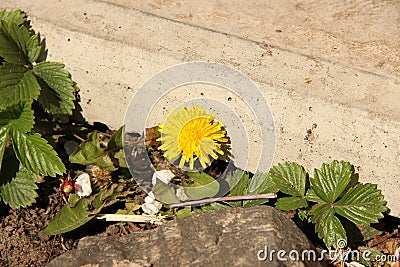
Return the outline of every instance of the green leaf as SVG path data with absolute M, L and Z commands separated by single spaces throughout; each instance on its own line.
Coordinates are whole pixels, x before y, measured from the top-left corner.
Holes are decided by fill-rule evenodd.
M 55 151 L 53 149 L 39 134 L 31 133 L 24 133 L 19 131 L 15 129 L 11 129 L 11 133 L 13 144 L 14 151 L 17 157 L 20 161 L 22 165 L 30 171 L 37 174 L 48 175 L 54 177 L 58 174 L 62 174 L 66 171 L 65 167 Z
M 306 174 L 302 166 L 301 166 L 296 163 L 287 162 L 283 164 L 278 164 L 278 166 L 273 166 L 270 170 L 269 174 L 279 190 L 284 193 L 294 196 L 304 196 L 305 192 Z
M 306 207 L 308 206 L 308 204 L 305 198 L 299 197 L 295 196 L 297 197 L 284 197 L 278 198 L 275 207 L 280 210 L 287 211 L 291 210 L 295 210 L 299 208 Z
M 251 181 L 248 173 L 242 170 L 237 170 L 233 173 L 227 176 L 227 180 L 236 182 L 232 188 L 231 189 L 229 195 L 232 196 L 248 195 L 248 188 Z M 230 202 L 231 205 L 234 202 Z
M 351 164 L 343 161 L 339 162 L 335 160 L 330 165 L 323 163 L 321 170 L 315 169 L 313 179 L 311 176 L 310 179 L 311 185 L 314 191 L 321 199 L 327 203 L 333 203 L 340 195 L 344 191 L 351 180 L 351 177 L 353 173 L 353 168 Z
M 191 215 L 191 207 L 187 206 L 189 207 L 184 207 L 184 208 L 179 210 L 176 212 L 177 218 L 183 218 L 187 217 Z
M 114 154 L 114 158 L 118 161 L 118 166 L 124 168 L 128 168 L 128 166 L 126 160 L 124 151 L 122 149 L 120 150 Z
M 363 238 L 363 241 L 367 241 L 371 239 L 375 236 L 383 234 L 382 233 L 382 231 L 376 229 L 371 226 L 364 226 L 362 225 L 358 227 L 360 231 Z
M 43 86 L 43 90 L 39 97 L 39 102 L 45 110 L 53 114 L 66 114 L 71 115 L 72 111 L 75 107 L 74 102 L 75 98 L 74 93 L 75 92 L 74 83 L 70 77 L 70 73 L 64 68 L 64 64 L 56 62 L 41 62 L 34 66 L 33 70 L 34 74 L 41 78 L 47 86 Z
M 122 126 L 111 136 L 110 140 L 107 145 L 107 149 L 110 150 L 119 150 L 122 148 L 123 144 L 123 138 L 122 138 L 124 130 L 124 126 Z
M 84 165 L 95 165 L 105 170 L 112 171 L 116 169 L 111 159 L 110 154 L 109 156 L 110 151 L 106 151 L 105 149 L 100 147 L 99 138 L 97 132 L 93 132 L 88 135 L 88 139 L 80 144 L 78 148 L 74 153 L 69 156 L 70 163 L 76 163 Z
M 73 230 L 83 225 L 92 219 L 96 215 L 87 215 L 87 203 L 85 198 L 82 198 L 72 207 L 68 204 L 63 207 L 56 215 L 46 228 L 44 231 L 47 235 L 53 235 L 65 233 Z
M 6 127 L 14 129 L 25 133 L 30 131 L 33 127 L 34 123 L 34 113 L 31 108 L 31 104 L 27 102 L 20 102 L 10 106 L 3 110 L 0 110 L 0 127 Z
M 0 183 L 0 195 L 2 196 L 2 200 L 12 208 L 19 208 L 24 207 L 24 208 L 33 204 L 38 196 L 37 192 L 35 191 L 38 187 L 36 185 L 36 180 L 40 180 L 40 177 L 35 176 L 39 176 L 30 172 L 23 167 L 20 167 L 20 170 L 17 172 L 15 177 L 8 179 L 3 175 L 0 177 L 3 179 Z
M 216 202 L 212 202 L 212 203 L 205 205 L 201 206 L 201 209 L 196 209 L 195 212 L 198 213 L 203 213 L 203 212 L 219 210 L 224 209 L 231 208 L 231 206 L 224 204 Z
M 339 201 L 334 204 L 334 208 L 337 213 L 353 222 L 357 225 L 368 225 L 371 223 L 376 223 L 379 219 L 384 217 L 382 213 L 387 210 L 386 206 L 386 202 L 380 190 L 378 190 L 376 185 L 368 183 L 366 184 L 358 184 L 354 187 L 349 190 Z
M 273 180 L 271 175 L 263 173 L 256 173 L 258 174 L 254 174 L 249 185 L 248 192 L 250 194 L 257 194 L 276 193 L 278 190 Z
M 28 60 L 30 63 L 34 63 L 39 57 L 42 51 L 42 47 L 39 45 L 40 39 L 39 41 L 39 37 L 36 33 L 29 38 L 29 39 L 26 45 L 27 45 L 28 56 Z
M 251 195 L 256 194 L 277 193 L 278 189 L 272 179 L 272 176 L 267 173 L 256 173 L 258 174 L 254 174 L 250 181 L 250 183 L 247 190 L 247 194 Z M 243 201 L 243 205 L 242 206 L 246 208 L 256 205 L 261 205 L 268 202 L 270 200 L 268 199 L 259 199 L 257 200 L 247 200 Z
M 9 137 L 9 127 L 0 127 L 0 168 L 1 170 L 2 162 L 3 158 L 5 149 L 7 145 Z
M 3 20 L 4 21 L 0 21 L 0 57 L 4 58 L 7 62 L 19 65 L 24 65 L 29 63 L 27 52 L 28 54 L 27 44 L 29 40 L 30 36 L 28 30 L 24 25 L 20 26 L 11 22 L 7 22 Z
M 33 99 L 37 99 L 40 91 L 40 87 L 35 77 L 31 71 L 25 67 L 8 63 L 4 63 L 0 68 L 0 109 L 2 109 L 17 102 L 22 100 L 26 100 L 30 101 Z
M 312 188 L 311 188 L 307 190 L 306 197 L 307 201 L 312 202 L 321 203 L 325 203 L 325 201 L 320 198 L 315 192 Z
M 168 204 L 173 203 L 179 203 L 180 201 L 177 197 L 174 190 L 173 186 L 168 185 L 164 183 L 157 179 L 156 183 L 153 189 L 153 193 L 155 197 L 155 199 L 161 202 L 168 203 Z
M 188 175 L 195 182 L 191 184 L 187 184 L 184 188 L 184 190 L 188 198 L 192 200 L 197 200 L 216 196 L 219 191 L 220 186 L 218 182 L 213 178 L 205 173 L 201 172 L 187 172 L 184 174 Z
M 369 266 L 367 267 L 374 266 L 383 266 L 381 265 L 375 265 L 375 259 L 382 259 L 387 258 L 387 255 L 385 254 L 381 251 L 377 249 L 372 248 L 363 246 L 361 246 L 357 248 L 359 250 L 361 255 L 365 255 L 367 258 L 363 257 L 359 257 L 359 263 L 363 264 L 365 266 Z
M 334 215 L 334 211 L 329 204 L 324 204 L 318 206 L 311 211 L 312 218 L 311 219 L 315 225 L 315 229 L 318 234 L 318 238 L 322 238 L 327 248 L 335 247 L 335 249 L 339 247 L 344 248 L 347 244 L 347 238 L 345 230 L 339 219 Z
M 0 20 L 6 21 L 6 22 L 15 24 L 20 25 L 22 24 L 26 21 L 26 17 L 24 13 L 20 10 L 9 10 L 3 9 L 1 10 L 0 11 Z

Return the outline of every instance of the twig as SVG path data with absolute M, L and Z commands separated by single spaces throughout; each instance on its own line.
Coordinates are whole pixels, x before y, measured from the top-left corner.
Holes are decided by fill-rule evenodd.
M 159 225 L 162 224 L 165 217 L 164 216 L 152 215 L 134 215 L 114 214 L 99 214 L 95 217 L 100 220 L 111 221 L 127 222 L 148 223 L 148 222 Z
M 76 134 L 74 134 L 74 137 L 82 142 L 86 141 L 84 140 L 86 139 L 84 139 L 78 135 Z
M 190 201 L 179 203 L 169 205 L 171 209 L 174 208 L 189 206 L 197 206 L 207 204 L 212 202 L 229 201 L 251 200 L 260 199 L 273 198 L 277 198 L 276 194 L 270 193 L 268 194 L 260 194 L 250 195 L 236 196 L 232 196 L 220 197 L 210 198 L 194 201 Z

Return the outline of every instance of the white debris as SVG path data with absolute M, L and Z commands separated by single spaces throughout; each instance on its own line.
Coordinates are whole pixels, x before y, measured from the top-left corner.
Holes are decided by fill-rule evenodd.
M 168 184 L 175 175 L 169 170 L 163 170 L 159 171 L 155 171 L 152 178 L 152 184 L 155 185 L 157 180 L 158 179 L 163 182 L 163 183 Z
M 149 192 L 145 199 L 144 198 L 145 203 L 142 204 L 141 207 L 144 213 L 148 214 L 149 215 L 154 215 L 158 214 L 162 206 L 162 204 L 156 200 L 155 199 L 153 192 Z
M 75 180 L 75 190 L 79 197 L 83 197 L 88 196 L 92 193 L 90 178 L 89 174 L 84 172 L 77 176 L 77 177 Z

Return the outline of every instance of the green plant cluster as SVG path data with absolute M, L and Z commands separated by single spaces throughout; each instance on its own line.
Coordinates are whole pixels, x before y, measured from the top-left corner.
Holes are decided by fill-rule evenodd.
M 110 137 L 106 137 L 101 134 L 96 132 L 92 132 L 88 134 L 87 140 L 83 141 L 75 151 L 69 157 L 69 162 L 84 165 L 93 165 L 98 167 L 102 170 L 107 170 L 106 174 L 94 175 L 92 182 L 93 191 L 90 196 L 79 198 L 77 194 L 73 193 L 69 195 L 68 202 L 53 219 L 45 230 L 45 234 L 52 235 L 59 234 L 71 231 L 87 223 L 105 208 L 118 202 L 124 202 L 128 208 L 133 201 L 129 196 L 136 192 L 137 185 L 127 169 L 122 144 L 123 126 Z M 100 184 L 100 179 L 107 179 L 108 183 Z
M 43 176 L 55 177 L 64 173 L 66 169 L 62 161 L 54 149 L 40 133 L 39 127 L 42 122 L 49 122 L 59 120 L 65 120 L 72 112 L 75 107 L 75 85 L 68 72 L 61 63 L 46 61 L 46 51 L 44 41 L 31 28 L 25 14 L 19 10 L 9 11 L 2 9 L 0 13 L 0 168 L 0 199 L 13 208 L 25 207 L 35 202 L 37 188 L 36 183 L 42 181 Z
M 296 210 L 300 219 L 307 220 L 315 225 L 315 231 L 328 248 L 340 248 L 341 242 L 347 242 L 347 236 L 343 221 L 348 220 L 363 232 L 366 228 L 371 232 L 370 223 L 377 223 L 379 219 L 384 217 L 383 213 L 387 211 L 386 202 L 382 194 L 375 184 L 358 182 L 358 176 L 349 162 L 335 161 L 329 164 L 324 163 L 320 169 L 315 169 L 313 178 L 308 174 L 300 164 L 289 162 L 273 166 L 267 174 L 255 174 L 251 179 L 249 173 L 239 170 L 229 177 L 237 184 L 231 190 L 230 195 L 245 195 L 257 193 L 273 193 L 280 192 L 274 207 L 284 211 Z M 212 203 L 201 208 L 205 210 L 216 209 L 230 207 L 247 207 L 267 202 L 268 200 L 248 200 L 244 201 L 221 203 Z

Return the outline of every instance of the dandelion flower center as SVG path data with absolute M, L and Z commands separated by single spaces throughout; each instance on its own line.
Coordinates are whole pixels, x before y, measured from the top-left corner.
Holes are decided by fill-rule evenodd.
M 193 169 L 194 163 L 198 158 L 202 167 L 204 168 L 211 163 L 209 156 L 215 159 L 218 159 L 218 154 L 222 155 L 225 153 L 221 148 L 221 144 L 229 141 L 226 131 L 223 124 L 215 121 L 215 115 L 206 112 L 204 108 L 199 106 L 194 105 L 190 108 L 181 107 L 177 112 L 172 112 L 167 116 L 167 120 L 159 125 L 159 129 L 161 136 L 158 140 L 162 141 L 162 145 L 158 148 L 164 151 L 164 156 L 172 162 L 181 156 L 179 167 L 182 168 L 187 161 L 191 170 Z

